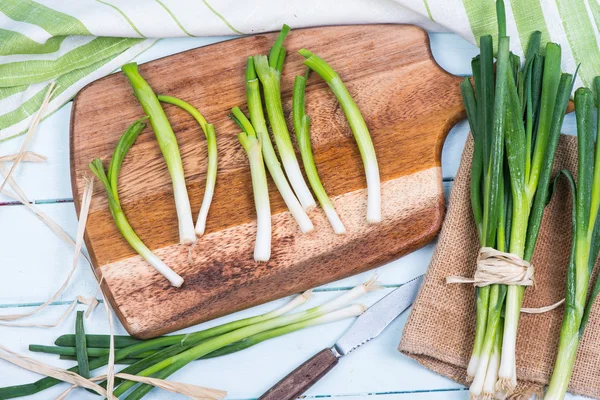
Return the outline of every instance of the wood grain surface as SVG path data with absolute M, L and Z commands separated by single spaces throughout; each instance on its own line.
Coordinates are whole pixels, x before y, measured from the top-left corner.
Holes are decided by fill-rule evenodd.
M 104 289 L 124 327 L 133 335 L 143 338 L 156 336 L 371 269 L 423 246 L 435 236 L 441 225 L 444 209 L 440 164 L 441 149 L 448 130 L 465 115 L 458 85 L 461 79 L 444 72 L 433 60 L 425 31 L 409 25 L 357 25 L 292 30 L 286 41 L 288 54 L 281 81 L 284 110 L 290 123 L 292 79 L 305 71 L 298 49 L 305 47 L 324 58 L 338 71 L 361 110 L 371 132 L 378 159 L 382 184 L 382 224 L 366 224 L 366 184 L 360 155 L 344 115 L 331 91 L 314 72 L 307 84 L 307 112 L 312 118 L 312 148 L 322 181 L 349 233 L 335 236 L 320 208 L 308 212 L 316 231 L 306 235 L 301 233 L 271 181 L 270 190 L 273 226 L 272 259 L 267 263 L 254 263 L 252 256 L 256 226 L 248 159 L 235 137 L 239 130 L 228 117 L 231 107 L 238 105 L 245 109 L 244 70 L 247 56 L 268 52 L 277 33 L 249 36 L 177 54 L 142 65 L 140 71 L 157 93 L 180 97 L 198 108 L 216 129 L 219 160 L 217 184 L 204 235 L 193 250 L 194 264 L 188 263 L 188 249 L 178 245 L 178 231 L 170 176 L 150 127 L 141 134 L 122 166 L 119 189 L 122 206 L 133 228 L 151 249 L 186 280 L 182 289 L 173 288 L 128 246 L 112 220 L 102 185 L 96 185 L 86 232 L 86 243 L 98 277 L 102 277 Z M 87 165 L 95 156 L 108 161 L 123 130 L 143 113 L 124 76 L 118 73 L 89 84 L 74 100 L 71 123 L 71 157 L 72 179 L 76 208 L 80 205 L 84 177 L 90 175 Z M 203 197 L 207 156 L 205 138 L 196 122 L 186 113 L 169 105 L 164 107 L 179 141 L 193 213 L 198 211 Z

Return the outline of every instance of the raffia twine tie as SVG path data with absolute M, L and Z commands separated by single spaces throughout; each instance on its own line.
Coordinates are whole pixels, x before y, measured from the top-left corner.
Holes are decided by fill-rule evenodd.
M 446 278 L 446 284 L 472 284 L 477 287 L 482 287 L 494 284 L 529 286 L 535 286 L 534 273 L 534 268 L 532 264 L 511 253 L 504 252 L 488 247 L 482 247 L 479 252 L 476 264 L 476 270 L 473 278 L 469 278 L 457 276 L 450 276 Z M 549 306 L 537 308 L 522 308 L 521 311 L 528 313 L 543 313 L 555 309 L 566 301 L 563 299 L 558 302 Z

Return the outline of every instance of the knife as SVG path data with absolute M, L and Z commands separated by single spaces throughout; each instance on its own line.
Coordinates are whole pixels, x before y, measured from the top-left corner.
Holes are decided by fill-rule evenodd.
M 258 399 L 261 400 L 294 400 L 312 386 L 334 367 L 338 364 L 340 358 L 348 354 L 365 343 L 379 335 L 394 319 L 411 306 L 414 301 L 423 280 L 423 274 L 396 289 L 381 299 L 362 314 L 357 319 L 344 335 L 340 337 L 333 347 L 324 349 L 305 362 L 276 384 Z

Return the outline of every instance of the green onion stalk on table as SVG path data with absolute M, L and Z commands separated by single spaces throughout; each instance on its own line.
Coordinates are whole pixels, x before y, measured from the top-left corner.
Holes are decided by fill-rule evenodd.
M 523 64 L 510 50 L 510 40 L 506 35 L 506 21 L 503 1 L 497 1 L 498 37 L 495 72 L 492 36 L 483 36 L 480 40 L 480 55 L 473 60 L 473 86 L 468 78 L 460 85 L 474 142 L 474 148 L 471 175 L 471 204 L 481 247 L 491 247 L 514 255 L 526 261 L 531 261 L 548 195 L 554 155 L 572 87 L 573 75 L 561 73 L 561 52 L 559 44 L 547 43 L 543 56 L 540 47 L 540 32 L 535 32 L 531 35 Z M 516 360 L 515 355 L 518 324 L 525 286 L 515 285 L 490 284 L 478 288 L 475 341 L 467 372 L 472 381 L 470 389 L 471 398 L 502 398 L 511 395 L 517 386 Z
M 311 296 L 311 290 L 295 297 L 283 306 L 268 313 L 234 321 L 192 333 L 164 336 L 148 340 L 139 340 L 126 336 L 115 336 L 114 341 L 116 350 L 114 354 L 115 364 L 130 364 L 118 372 L 164 379 L 194 360 L 224 356 L 250 347 L 267 340 L 310 327 L 359 316 L 365 309 L 364 305 L 352 303 L 368 292 L 380 288 L 374 280 L 370 280 L 320 305 L 301 311 L 290 313 L 308 301 Z M 109 358 L 109 335 L 86 335 L 83 329 L 78 328 L 75 335 L 64 335 L 56 339 L 55 346 L 30 345 L 32 351 L 76 357 L 88 357 L 89 361 L 86 370 L 92 371 L 107 365 Z M 32 395 L 61 383 L 58 379 L 47 377 L 32 383 L 0 388 L 0 399 L 7 399 Z M 151 390 L 152 386 L 116 378 L 114 395 L 118 397 L 126 395 L 125 400 L 140 399 Z M 85 356 L 77 344 L 85 341 L 88 346 Z M 68 370 L 77 373 L 82 373 L 79 364 Z M 106 388 L 106 381 L 100 385 Z
M 565 308 L 561 329 L 557 356 L 553 372 L 547 392 L 544 398 L 548 400 L 564 399 L 572 373 L 579 344 L 588 322 L 592 306 L 600 290 L 600 279 L 597 280 L 589 294 L 590 277 L 600 248 L 600 234 L 598 213 L 600 204 L 600 146 L 594 146 L 594 128 L 593 123 L 594 97 L 591 89 L 579 88 L 574 94 L 577 128 L 578 150 L 577 183 L 568 171 L 562 171 L 567 178 L 572 189 L 573 205 L 573 238 L 567 274 Z M 597 97 L 600 93 L 600 76 L 594 80 Z M 596 124 L 596 141 L 600 136 L 600 124 Z

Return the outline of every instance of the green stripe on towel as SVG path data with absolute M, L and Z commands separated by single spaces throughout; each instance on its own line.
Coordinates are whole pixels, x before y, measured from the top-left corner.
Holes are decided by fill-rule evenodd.
M 49 33 L 54 36 L 77 35 L 91 35 L 88 29 L 78 19 L 38 3 L 31 0 L 0 0 L 0 12 L 4 13 L 11 19 L 37 25 Z
M 78 47 L 67 53 L 55 60 L 34 60 L 10 63 L 4 64 L 0 64 L 0 86 L 13 86 L 22 85 L 46 81 L 56 78 L 71 71 L 87 67 L 101 60 L 112 57 L 124 51 L 143 40 L 144 39 L 99 37 L 86 44 Z
M 556 2 L 566 35 L 572 50 L 574 58 L 581 63 L 579 71 L 579 76 L 585 86 L 590 86 L 595 76 L 600 75 L 600 52 L 594 31 L 594 27 L 583 0 L 556 0 Z

